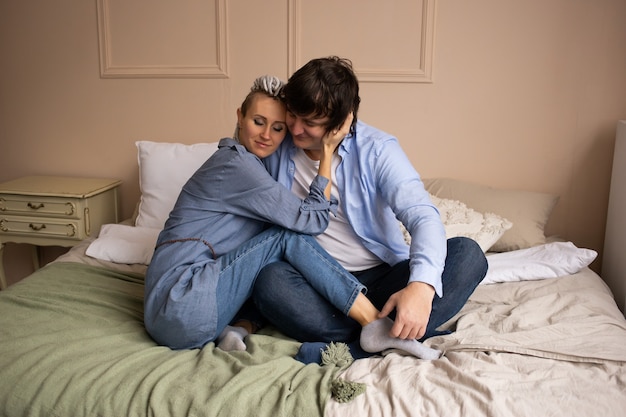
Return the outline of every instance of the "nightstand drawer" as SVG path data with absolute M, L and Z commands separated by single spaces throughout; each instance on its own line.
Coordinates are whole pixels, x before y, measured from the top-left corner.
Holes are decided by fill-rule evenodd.
M 76 220 L 70 220 L 64 221 L 59 219 L 41 218 L 31 218 L 6 216 L 0 218 L 0 236 L 4 235 L 50 237 L 55 237 L 80 240 L 85 237 L 84 228 L 81 228 L 81 223 Z
M 78 214 L 77 199 L 64 199 L 56 197 L 5 195 L 0 198 L 0 213 L 8 215 L 12 214 L 34 216 L 53 216 L 73 218 L 79 218 Z

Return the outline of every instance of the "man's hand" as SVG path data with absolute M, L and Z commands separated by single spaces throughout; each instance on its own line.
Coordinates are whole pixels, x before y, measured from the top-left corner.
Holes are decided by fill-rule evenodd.
M 391 330 L 391 336 L 403 339 L 418 339 L 424 336 L 427 326 L 432 308 L 432 302 L 435 292 L 434 288 L 428 284 L 420 282 L 412 282 L 403 289 L 393 294 L 386 303 L 380 313 L 378 317 L 385 317 L 396 308 L 396 316 L 394 324 Z

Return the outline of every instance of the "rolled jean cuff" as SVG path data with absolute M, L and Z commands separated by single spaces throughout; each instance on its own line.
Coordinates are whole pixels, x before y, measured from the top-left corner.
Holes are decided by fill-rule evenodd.
M 346 304 L 342 310 L 345 315 L 348 316 L 348 314 L 357 298 L 360 293 L 366 294 L 367 293 L 367 289 L 363 284 L 357 283 L 348 300 Z

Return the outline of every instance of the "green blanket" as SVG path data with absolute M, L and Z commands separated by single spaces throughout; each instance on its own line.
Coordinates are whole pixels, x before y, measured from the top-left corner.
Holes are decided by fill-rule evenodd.
M 73 263 L 53 263 L 0 293 L 0 416 L 110 416 L 114 417 L 151 416 L 321 416 L 330 394 L 330 386 L 340 369 L 335 366 L 304 365 L 293 359 L 300 344 L 270 330 L 250 337 L 247 352 L 226 353 L 209 344 L 202 349 L 175 351 L 156 345 L 146 333 L 143 324 L 143 277 L 126 275 L 99 268 Z

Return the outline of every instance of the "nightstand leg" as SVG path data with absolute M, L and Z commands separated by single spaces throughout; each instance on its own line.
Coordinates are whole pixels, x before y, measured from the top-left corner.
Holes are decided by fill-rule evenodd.
M 7 283 L 5 275 L 3 260 L 3 253 L 5 245 L 4 243 L 0 243 L 0 290 L 3 290 L 7 288 Z
M 39 246 L 35 245 L 33 245 L 32 254 L 32 260 L 34 268 L 34 272 L 40 268 L 40 255 Z

